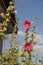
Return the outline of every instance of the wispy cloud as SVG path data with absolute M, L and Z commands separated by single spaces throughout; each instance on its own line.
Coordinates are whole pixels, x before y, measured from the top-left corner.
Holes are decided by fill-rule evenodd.
M 37 34 L 35 35 L 36 37 L 37 43 L 42 44 L 43 44 L 43 35 L 41 34 Z M 26 33 L 22 31 L 18 31 L 18 35 L 20 36 L 24 36 L 25 34 Z M 31 31 L 30 34 L 31 36 Z
M 26 34 L 22 31 L 18 31 L 18 35 L 20 36 L 24 36 Z
M 37 43 L 43 43 L 43 35 L 42 34 L 38 34 L 36 35 Z
M 42 51 L 43 47 L 42 45 L 37 45 L 35 46 L 34 47 L 34 53 L 40 55 L 38 56 L 43 56 L 43 49 Z

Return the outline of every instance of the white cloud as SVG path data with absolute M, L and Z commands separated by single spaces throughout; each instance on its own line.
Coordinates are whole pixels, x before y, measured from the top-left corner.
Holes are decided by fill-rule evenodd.
M 35 46 L 34 47 L 34 54 L 38 54 L 39 56 L 43 56 L 43 45 L 37 45 Z
M 22 31 L 18 31 L 18 35 L 20 36 L 24 36 L 26 34 Z
M 36 37 L 37 43 L 38 43 L 41 44 L 39 43 L 43 44 L 43 35 L 41 34 L 37 34 L 35 35 Z M 26 33 L 22 31 L 18 31 L 18 35 L 20 36 L 24 36 L 25 34 Z M 30 34 L 31 36 L 31 31 Z
M 37 43 L 43 43 L 43 35 L 41 34 L 37 34 L 36 37 Z

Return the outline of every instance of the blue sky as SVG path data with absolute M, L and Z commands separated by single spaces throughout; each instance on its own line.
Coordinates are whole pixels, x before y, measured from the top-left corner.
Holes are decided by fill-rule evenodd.
M 43 31 L 42 29 L 43 27 L 43 0 L 17 0 L 19 1 L 15 0 L 15 3 L 17 11 L 18 11 L 17 16 L 19 16 L 20 20 L 19 25 L 19 29 L 22 29 L 23 30 L 22 26 L 21 28 L 21 23 L 26 19 L 31 21 L 36 19 L 34 18 L 37 16 L 38 16 L 38 20 L 37 33 L 41 33 L 42 35 Z
M 43 50 L 42 52 L 43 46 L 43 0 L 15 0 L 15 9 L 17 9 L 17 12 L 16 17 L 19 17 L 20 18 L 18 26 L 19 30 L 19 35 L 18 39 L 19 37 L 18 41 L 19 40 L 21 44 L 22 45 L 24 41 L 23 42 L 23 38 L 24 34 L 23 36 L 25 30 L 22 28 L 22 23 L 24 20 L 28 20 L 33 21 L 34 20 L 35 22 L 35 17 L 38 16 L 37 26 L 36 31 L 36 38 L 38 39 L 38 43 L 36 49 L 38 49 L 34 52 L 37 53 L 39 52 L 41 57 L 41 54 L 43 57 Z M 8 43 L 9 42 L 4 40 L 5 47 L 8 48 L 7 45 Z M 9 37 L 10 37 L 10 36 L 9 35 Z M 4 49 L 4 48 L 3 47 L 3 49 Z M 37 52 L 37 50 L 38 50 L 38 51 Z M 42 51 L 39 51 L 40 50 Z

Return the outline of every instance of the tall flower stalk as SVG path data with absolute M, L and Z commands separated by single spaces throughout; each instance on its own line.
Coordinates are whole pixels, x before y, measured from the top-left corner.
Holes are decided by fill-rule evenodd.
M 32 56 L 33 44 L 35 44 L 34 37 L 35 39 L 34 33 L 35 35 L 36 25 L 34 21 L 32 24 L 32 22 L 25 20 L 23 23 L 23 28 L 25 28 L 26 29 L 24 39 L 24 47 L 23 47 L 25 51 L 24 52 L 28 53 L 28 57 L 27 62 L 26 60 L 27 65 L 31 65 L 32 63 Z M 29 34 L 29 30 L 31 25 L 33 25 L 33 29 L 30 37 Z M 30 40 L 28 39 L 31 38 Z
M 28 32 L 30 28 L 31 24 L 31 22 L 27 20 L 26 19 L 23 23 L 23 28 L 27 29 L 26 30 L 25 33 L 24 42 L 25 40 L 24 45 L 24 47 L 23 47 L 25 51 L 23 51 L 28 53 L 28 58 L 27 65 L 30 65 L 31 61 L 31 53 L 30 53 L 32 50 L 32 45 L 29 41 L 28 43 L 29 36 L 29 32 Z M 25 60 L 25 62 L 26 62 L 26 61 Z

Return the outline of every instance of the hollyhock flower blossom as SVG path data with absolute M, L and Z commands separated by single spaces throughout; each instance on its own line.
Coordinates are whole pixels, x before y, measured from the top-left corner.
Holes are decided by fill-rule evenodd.
M 0 25 L 0 30 L 2 30 L 2 25 Z
M 33 47 L 31 43 L 30 42 L 26 42 L 24 45 L 24 49 L 28 52 L 32 51 Z
M 24 27 L 22 28 L 29 29 L 31 25 L 31 22 L 27 20 L 25 20 L 22 25 Z

